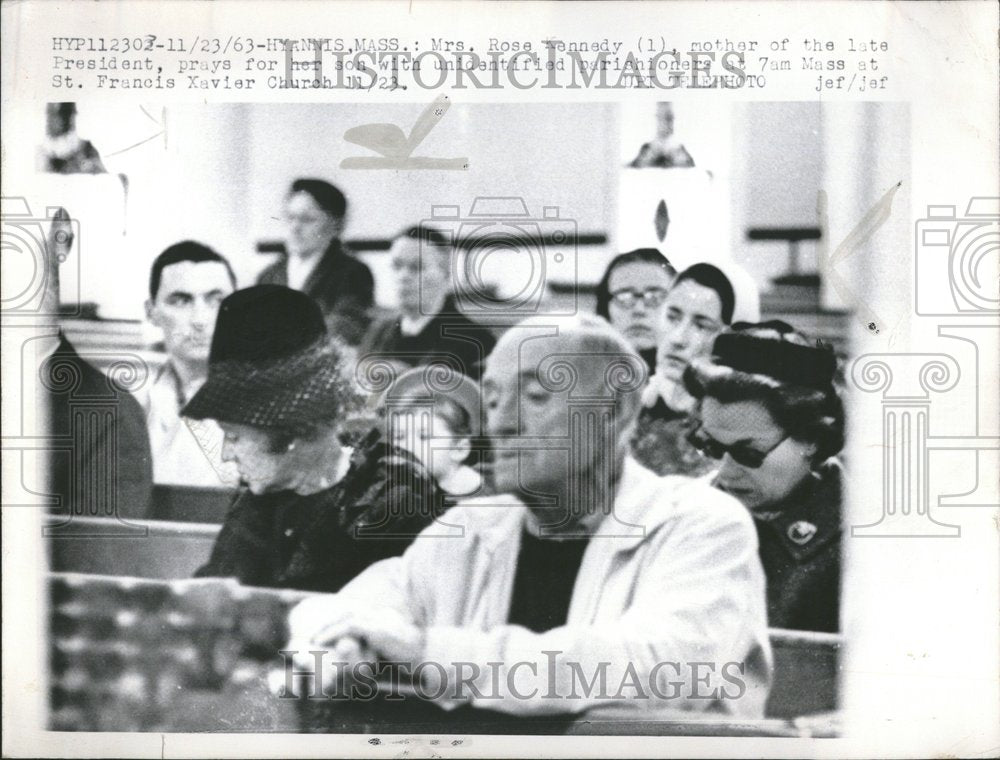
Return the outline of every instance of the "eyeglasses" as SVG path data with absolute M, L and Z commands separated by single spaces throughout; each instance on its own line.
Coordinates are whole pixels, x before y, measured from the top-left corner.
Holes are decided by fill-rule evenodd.
M 655 308 L 661 305 L 664 301 L 667 295 L 667 290 L 660 288 L 651 288 L 641 292 L 630 289 L 623 289 L 610 294 L 612 300 L 619 306 L 626 309 L 632 309 L 640 299 L 647 308 Z
M 721 443 L 704 432 L 700 424 L 686 435 L 687 441 L 702 454 L 716 460 L 720 460 L 728 453 L 737 464 L 752 469 L 758 469 L 772 452 L 776 450 L 789 436 L 786 434 L 766 451 L 761 451 L 748 446 L 742 443 L 730 446 Z

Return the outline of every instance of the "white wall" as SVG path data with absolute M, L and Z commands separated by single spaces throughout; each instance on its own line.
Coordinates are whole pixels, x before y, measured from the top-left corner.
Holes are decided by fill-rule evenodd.
M 338 169 L 343 157 L 372 154 L 343 140 L 345 130 L 364 123 L 390 122 L 408 132 L 424 106 L 381 104 L 357 106 L 314 105 L 220 104 L 208 106 L 147 107 L 153 118 L 138 108 L 109 111 L 81 108 L 80 132 L 92 139 L 104 155 L 109 171 L 125 173 L 129 179 L 127 232 L 119 251 L 100 251 L 112 267 L 127 259 L 122 279 L 135 283 L 134 295 L 120 284 L 114 293 L 94 282 L 84 298 L 101 302 L 103 316 L 140 318 L 149 263 L 164 247 L 183 238 L 194 238 L 209 244 L 231 259 L 242 284 L 248 284 L 270 259 L 255 252 L 258 241 L 282 238 L 282 202 L 290 181 L 299 176 L 323 177 L 337 184 L 350 199 L 347 238 L 385 237 L 430 215 L 432 205 L 457 205 L 467 210 L 477 196 L 523 196 L 531 214 L 541 215 L 543 206 L 558 206 L 561 218 L 576 220 L 580 232 L 608 232 L 615 214 L 615 144 L 616 108 L 606 104 L 546 105 L 502 104 L 455 104 L 416 151 L 422 156 L 469 157 L 468 171 L 350 171 Z M 373 257 L 383 303 L 392 300 L 384 258 Z M 599 274 L 609 251 L 587 249 L 585 265 Z M 133 139 L 146 141 L 126 151 Z
M 469 158 L 468 171 L 359 171 L 339 169 L 342 158 L 372 154 L 343 140 L 343 134 L 349 127 L 380 122 L 398 124 L 406 133 L 424 108 L 411 105 L 376 104 L 359 107 L 296 105 L 254 106 L 250 114 L 250 164 L 247 212 L 250 241 L 282 237 L 280 217 L 283 198 L 292 179 L 301 176 L 325 177 L 343 190 L 350 201 L 347 238 L 383 238 L 430 216 L 434 205 L 458 205 L 464 214 L 478 196 L 522 196 L 531 215 L 541 216 L 544 206 L 558 206 L 560 218 L 575 220 L 580 232 L 606 232 L 612 228 L 615 212 L 615 141 L 607 136 L 614 133 L 617 115 L 615 106 L 604 104 L 537 105 L 515 104 L 454 104 L 416 151 L 420 156 Z M 379 302 L 392 303 L 393 294 L 386 258 L 373 255 L 367 258 L 377 278 Z M 603 268 L 608 250 L 584 249 L 580 258 L 585 272 Z
M 734 258 L 747 268 L 765 291 L 770 279 L 784 272 L 787 265 L 787 244 L 781 242 L 747 241 L 746 230 L 752 227 L 813 227 L 818 225 L 816 210 L 817 193 L 823 185 L 824 135 L 821 116 L 823 108 L 856 108 L 853 104 L 823 106 L 819 103 L 788 102 L 784 103 L 734 103 L 732 138 L 731 196 L 732 200 L 730 238 Z M 814 271 L 816 263 L 815 245 L 804 241 L 800 246 L 801 271 Z M 828 188 L 828 192 L 853 192 L 853 188 Z
M 610 244 L 580 250 L 579 275 L 583 282 L 595 283 L 618 244 L 620 167 L 654 131 L 653 104 L 454 104 L 417 150 L 419 156 L 468 157 L 468 171 L 349 171 L 338 168 L 342 158 L 371 153 L 342 139 L 347 128 L 384 121 L 408 131 L 424 106 L 401 104 L 328 105 L 254 104 L 108 106 L 81 104 L 78 131 L 98 146 L 110 171 L 128 175 L 124 233 L 94 235 L 114 217 L 79 219 L 95 243 L 84 254 L 83 299 L 100 301 L 103 316 L 141 318 L 149 263 L 168 244 L 187 238 L 200 239 L 231 258 L 242 284 L 249 284 L 269 259 L 256 253 L 257 242 L 282 238 L 281 204 L 289 183 L 297 176 L 325 177 L 344 189 L 350 203 L 347 238 L 384 237 L 430 215 L 432 205 L 457 205 L 466 211 L 478 196 L 521 196 L 534 216 L 545 206 L 558 206 L 561 217 L 575 220 L 579 231 L 605 233 Z M 787 265 L 785 244 L 749 243 L 745 237 L 748 226 L 816 226 L 816 194 L 823 186 L 833 199 L 871 198 L 869 172 L 847 171 L 852 162 L 880 160 L 880 174 L 906 176 L 904 151 L 883 152 L 883 145 L 898 146 L 905 136 L 883 134 L 897 119 L 830 119 L 831 109 L 859 109 L 862 105 L 801 103 L 726 103 L 707 101 L 676 104 L 676 130 L 701 167 L 712 171 L 714 205 L 702 213 L 729 251 L 764 286 Z M 42 206 L 71 205 L 79 190 L 53 191 L 53 175 L 32 177 L 27 154 L 9 155 L 5 188 L 41 188 Z M 5 118 L 23 134 L 42 134 L 44 103 Z M 368 256 L 379 281 L 379 301 L 390 304 L 392 287 L 385 256 Z M 827 133 L 833 124 L 856 124 L 854 137 Z M 814 266 L 814 247 L 803 245 L 803 269 Z M 870 145 L 864 157 L 837 148 Z M 95 197 L 120 206 L 122 201 L 102 192 Z

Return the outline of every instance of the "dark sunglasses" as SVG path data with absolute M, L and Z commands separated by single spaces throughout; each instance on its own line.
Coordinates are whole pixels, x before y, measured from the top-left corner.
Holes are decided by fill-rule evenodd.
M 731 446 L 725 445 L 703 432 L 701 424 L 688 433 L 686 437 L 688 442 L 703 455 L 716 460 L 721 460 L 727 452 L 737 464 L 752 469 L 756 469 L 762 466 L 767 457 L 783 443 L 789 436 L 785 435 L 771 447 L 763 452 L 741 443 Z

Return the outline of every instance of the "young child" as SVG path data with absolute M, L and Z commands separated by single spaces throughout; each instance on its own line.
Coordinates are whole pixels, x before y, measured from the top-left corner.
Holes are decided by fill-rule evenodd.
M 382 411 L 386 420 L 388 441 L 413 454 L 431 473 L 445 492 L 455 498 L 472 496 L 480 490 L 483 480 L 481 474 L 472 464 L 478 461 L 480 452 L 473 451 L 473 439 L 480 435 L 480 395 L 478 385 L 467 376 L 452 374 L 443 382 L 434 382 L 442 377 L 437 367 L 418 367 L 402 374 L 382 399 Z

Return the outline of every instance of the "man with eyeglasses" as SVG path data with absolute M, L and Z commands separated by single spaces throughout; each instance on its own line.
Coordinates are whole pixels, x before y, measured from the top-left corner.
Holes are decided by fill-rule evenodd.
M 358 356 L 360 361 L 389 361 L 401 369 L 441 362 L 477 381 L 480 375 L 482 362 L 492 350 L 496 341 L 489 327 L 476 323 L 458 309 L 453 295 L 452 260 L 454 252 L 451 242 L 439 231 L 424 226 L 413 226 L 396 237 L 390 250 L 391 261 L 397 284 L 399 312 L 373 324 L 360 346 Z

